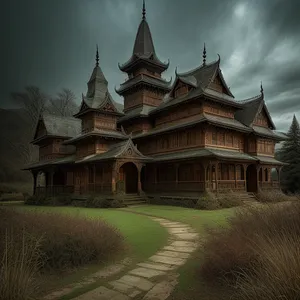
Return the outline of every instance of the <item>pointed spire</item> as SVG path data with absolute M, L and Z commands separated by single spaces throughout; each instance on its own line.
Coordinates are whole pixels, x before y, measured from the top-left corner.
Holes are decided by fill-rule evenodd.
M 206 65 L 206 47 L 204 42 L 203 56 L 203 65 Z
M 96 67 L 100 66 L 99 65 L 99 57 L 98 44 L 96 46 Z
M 143 4 L 142 15 L 142 19 L 145 20 L 146 18 L 146 11 L 145 4 L 145 0 L 143 0 Z
M 262 96 L 264 93 L 263 87 L 262 84 L 262 80 L 261 83 L 260 90 Z

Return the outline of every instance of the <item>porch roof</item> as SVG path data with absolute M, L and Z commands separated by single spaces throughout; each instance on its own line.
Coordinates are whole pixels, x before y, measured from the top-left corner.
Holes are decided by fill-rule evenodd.
M 42 167 L 59 165 L 73 163 L 75 162 L 75 155 L 71 155 L 65 157 L 42 161 L 37 162 L 26 165 L 22 170 L 29 170 L 38 169 Z
M 76 163 L 81 163 L 94 162 L 119 158 L 129 158 L 133 160 L 137 160 L 150 161 L 153 159 L 150 157 L 148 157 L 142 154 L 133 143 L 131 138 L 129 138 L 125 141 L 123 141 L 113 145 L 106 152 L 97 154 L 90 155 L 85 157 L 80 160 L 77 160 Z
M 259 160 L 260 163 L 268 164 L 279 165 L 288 165 L 288 163 L 286 163 L 279 161 L 272 157 L 262 156 L 255 156 L 256 159 Z
M 199 148 L 195 149 L 192 149 L 169 153 L 165 154 L 157 155 L 152 156 L 155 162 L 158 161 L 166 161 L 175 160 L 190 159 L 202 157 L 214 157 L 229 160 L 227 159 L 235 160 L 256 161 L 257 159 L 247 154 L 232 150 L 233 151 L 227 150 L 218 149 L 210 148 Z

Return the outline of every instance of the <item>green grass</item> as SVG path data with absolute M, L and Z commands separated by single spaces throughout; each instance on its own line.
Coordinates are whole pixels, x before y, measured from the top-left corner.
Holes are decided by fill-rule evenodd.
M 57 213 L 70 214 L 77 217 L 87 217 L 93 219 L 100 218 L 118 229 L 122 233 L 129 248 L 123 257 L 130 257 L 132 260 L 132 266 L 144 260 L 153 255 L 166 244 L 168 235 L 167 231 L 156 222 L 145 216 L 122 211 L 118 209 L 101 209 L 91 208 L 69 207 L 47 207 L 19 205 L 14 207 L 18 210 L 25 211 L 35 211 L 43 213 Z M 70 275 L 66 275 L 62 278 L 49 277 L 51 284 L 51 289 L 55 288 L 59 288 L 70 283 L 79 281 L 82 278 L 99 270 L 103 266 L 95 264 L 79 270 Z M 81 291 L 87 291 L 101 283 L 99 282 L 85 287 Z M 76 296 L 78 292 L 74 291 L 71 296 Z M 64 297 L 61 299 L 69 299 L 69 297 Z
M 121 210 L 128 211 L 133 211 L 137 213 L 153 215 L 154 216 L 165 218 L 170 220 L 182 222 L 191 225 L 195 229 L 201 234 L 205 233 L 204 232 L 204 228 L 207 226 L 211 227 L 216 226 L 226 226 L 226 219 L 234 214 L 235 209 L 234 208 L 215 210 L 211 211 L 203 210 L 198 210 L 186 208 L 172 206 L 154 205 L 144 205 L 146 206 L 133 207 L 125 208 Z

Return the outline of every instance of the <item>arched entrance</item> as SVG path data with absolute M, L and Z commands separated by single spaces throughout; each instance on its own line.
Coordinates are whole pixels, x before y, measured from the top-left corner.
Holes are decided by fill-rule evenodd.
M 120 173 L 123 174 L 124 186 L 126 195 L 127 194 L 133 194 L 138 193 L 138 170 L 134 163 L 130 162 L 123 164 L 120 169 Z
M 258 191 L 257 182 L 257 174 L 256 165 L 252 164 L 250 165 L 249 165 L 246 171 L 246 176 L 247 192 L 250 192 L 255 193 Z

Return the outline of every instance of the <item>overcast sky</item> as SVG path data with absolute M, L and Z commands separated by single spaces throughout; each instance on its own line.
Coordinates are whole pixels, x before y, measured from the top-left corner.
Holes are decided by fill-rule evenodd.
M 147 17 L 158 57 L 163 61 L 170 59 L 170 67 L 163 75 L 167 79 L 174 75 L 175 66 L 180 73 L 196 67 L 202 63 L 203 42 L 207 45 L 207 62 L 217 59 L 217 53 L 221 55 L 221 69 L 226 80 L 237 100 L 251 97 L 259 94 L 260 82 L 263 82 L 266 102 L 278 130 L 285 130 L 290 126 L 294 112 L 300 120 L 300 1 L 293 0 L 146 0 Z M 115 94 L 114 87 L 124 81 L 127 76 L 118 69 L 118 62 L 123 63 L 128 60 L 131 54 L 137 29 L 141 18 L 142 0 L 11 0 L 0 8 L 3 13 L 1 30 L 5 36 L 1 43 L 1 56 L 4 67 L 1 71 L 4 78 L 0 91 L 1 107 L 10 107 L 9 92 L 22 90 L 25 85 L 36 85 L 51 95 L 65 87 L 74 91 L 79 103 L 82 93 L 86 94 L 86 85 L 95 63 L 95 44 L 99 44 L 100 64 L 109 83 L 110 90 L 116 101 L 122 102 L 122 98 Z

